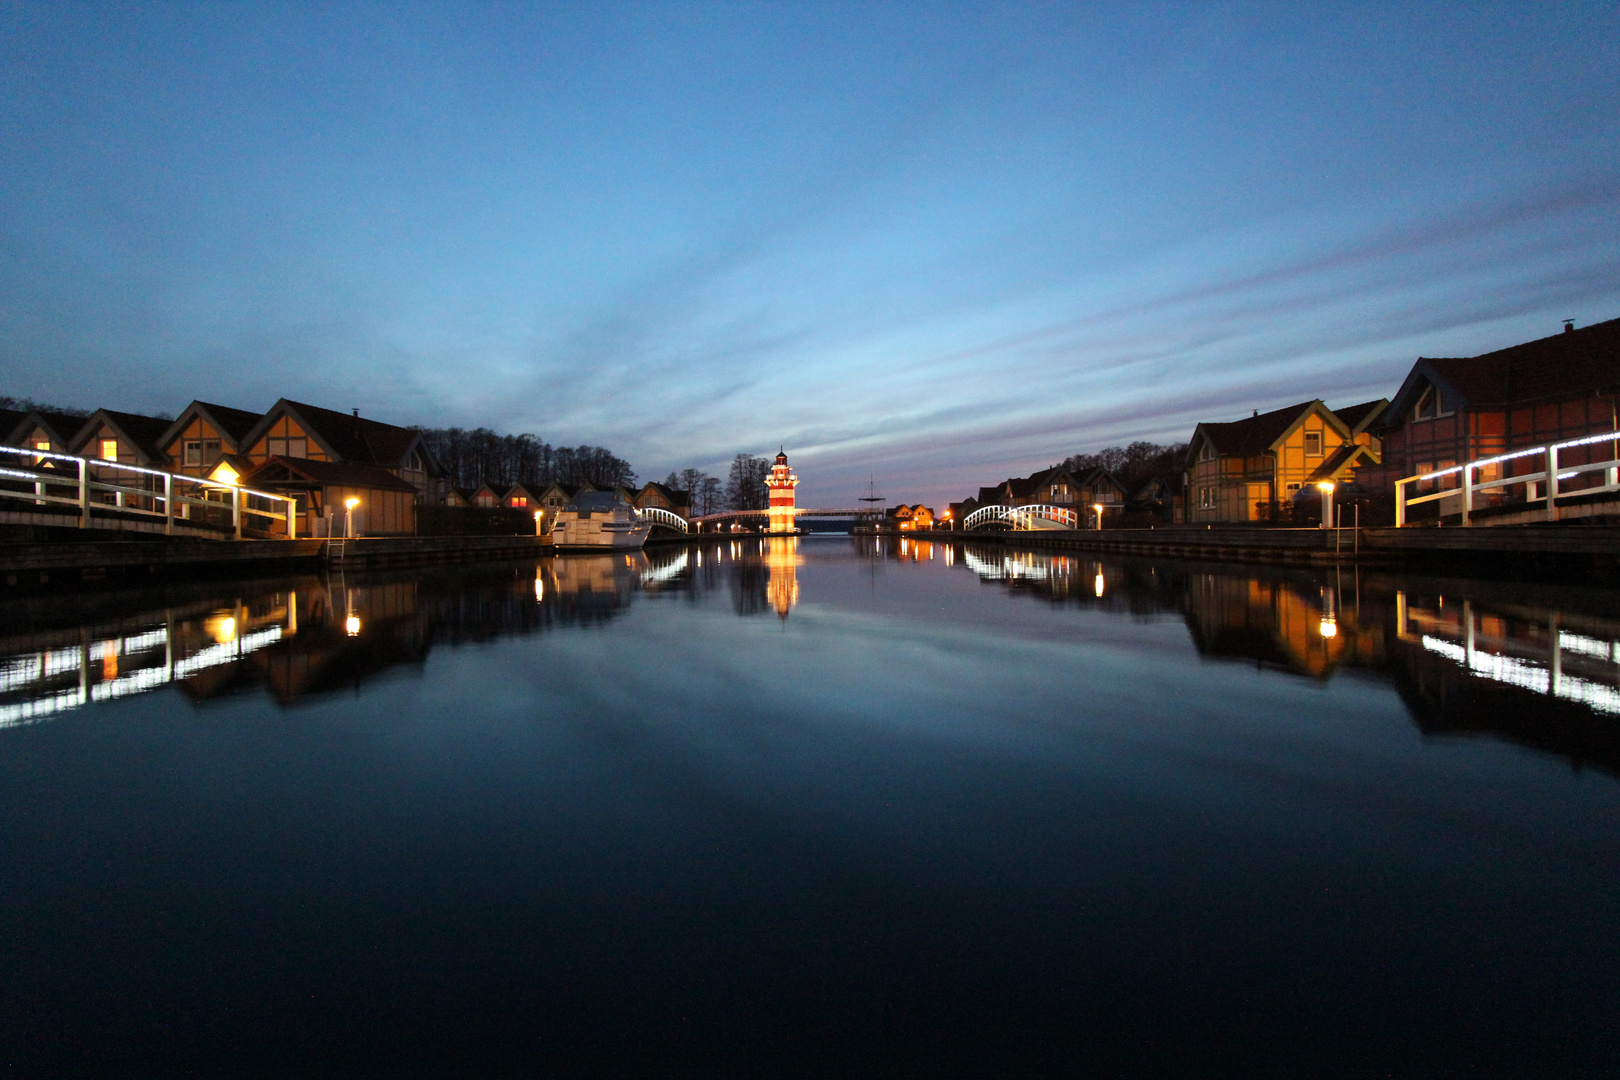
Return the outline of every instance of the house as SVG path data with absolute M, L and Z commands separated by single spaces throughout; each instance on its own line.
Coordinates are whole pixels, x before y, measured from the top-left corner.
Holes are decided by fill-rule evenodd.
M 420 491 L 412 484 L 383 467 L 315 459 L 277 456 L 260 463 L 240 478 L 244 487 L 294 497 L 301 520 L 298 526 L 299 536 L 363 536 L 410 535 L 416 532 L 415 510 Z M 352 534 L 347 527 L 346 516 L 351 513 L 346 503 L 351 499 L 358 500 L 352 510 Z
M 934 525 L 934 515 L 931 509 L 922 504 L 910 505 L 902 504 L 885 511 L 885 525 L 890 528 L 907 531 L 931 530 Z
M 506 507 L 533 512 L 539 510 L 541 505 L 538 496 L 525 485 L 520 483 L 513 485 L 503 496 L 500 504 Z
M 1357 480 L 1376 490 L 1391 491 L 1396 480 L 1508 451 L 1618 430 L 1616 401 L 1620 399 L 1620 319 L 1576 329 L 1571 326 L 1551 336 L 1471 358 L 1419 358 L 1386 409 L 1369 430 L 1382 439 L 1381 468 L 1360 470 Z M 1564 451 L 1567 465 L 1608 459 L 1614 450 L 1607 442 Z M 1542 466 L 1526 461 L 1506 464 L 1520 472 L 1534 471 Z M 1500 477 L 1489 465 L 1475 477 L 1483 482 Z
M 158 439 L 172 471 L 195 477 L 206 477 L 224 455 L 239 455 L 244 451 L 243 441 L 263 418 L 263 414 L 194 400 Z
M 5 445 L 29 448 L 38 451 L 64 454 L 73 452 L 70 448 L 79 432 L 88 421 L 84 415 L 36 409 L 13 419 L 4 434 Z
M 632 502 L 637 509 L 657 508 L 666 510 L 688 520 L 693 516 L 693 498 L 690 492 L 672 488 L 660 483 L 648 481 L 635 496 Z
M 444 505 L 449 507 L 464 508 L 474 505 L 473 501 L 475 489 L 467 487 L 447 487 L 445 488 Z
M 168 419 L 101 409 L 84 422 L 69 444 L 68 453 L 91 459 L 90 474 L 95 481 L 145 490 L 145 495 L 126 492 L 97 492 L 94 498 L 109 505 L 128 506 L 150 511 L 158 508 L 163 486 L 156 479 L 126 467 L 131 466 L 150 470 L 169 471 L 169 461 L 160 444 L 161 437 L 171 423 Z
M 1378 461 L 1370 434 L 1360 443 L 1348 424 L 1318 399 L 1233 422 L 1218 423 L 1204 422 L 1197 425 L 1189 444 L 1184 483 L 1188 502 L 1185 520 L 1192 523 L 1238 522 L 1276 520 L 1304 486 L 1350 478 L 1356 469 Z
M 385 470 L 414 487 L 423 503 L 432 504 L 442 501 L 441 486 L 437 468 L 419 431 L 360 417 L 356 409 L 352 415 L 281 398 L 242 439 L 243 453 L 257 465 L 275 457 L 371 466 Z
M 473 489 L 470 504 L 477 507 L 486 508 L 492 508 L 502 505 L 502 493 L 498 491 L 488 483 L 484 483 Z

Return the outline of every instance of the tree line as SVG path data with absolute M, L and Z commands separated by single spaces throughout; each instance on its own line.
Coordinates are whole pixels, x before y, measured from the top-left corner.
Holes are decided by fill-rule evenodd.
M 1094 453 L 1072 455 L 1058 464 L 1077 476 L 1094 469 L 1101 468 L 1112 474 L 1128 491 L 1156 476 L 1179 477 L 1183 469 L 1188 443 L 1163 445 L 1144 441 L 1137 441 L 1123 447 L 1115 446 L 1105 448 Z
M 735 455 L 724 483 L 703 471 L 691 468 L 671 473 L 664 482 L 666 486 L 691 493 L 694 513 L 702 515 L 725 510 L 762 510 L 768 507 L 768 493 L 765 483 L 773 463 L 772 459 L 745 454 Z
M 636 475 L 629 463 L 606 448 L 590 445 L 554 447 L 533 434 L 499 434 L 487 428 L 469 428 L 419 428 L 428 449 L 452 486 L 471 488 L 486 483 L 499 490 L 520 483 L 532 488 L 557 483 L 576 486 L 586 482 L 598 488 L 635 484 Z

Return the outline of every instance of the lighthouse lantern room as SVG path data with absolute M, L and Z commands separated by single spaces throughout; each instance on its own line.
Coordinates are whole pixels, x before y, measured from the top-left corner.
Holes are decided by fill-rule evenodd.
M 769 532 L 774 533 L 791 533 L 796 531 L 795 512 L 795 489 L 800 480 L 790 472 L 785 452 L 779 452 L 766 483 L 769 493 Z

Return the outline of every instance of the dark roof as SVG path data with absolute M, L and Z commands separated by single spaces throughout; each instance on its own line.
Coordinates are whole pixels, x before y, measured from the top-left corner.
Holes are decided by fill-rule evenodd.
M 1352 463 L 1351 459 L 1360 456 L 1367 458 L 1370 462 L 1377 463 L 1377 458 L 1368 447 L 1357 444 L 1345 444 L 1338 448 L 1318 465 L 1307 478 L 1307 483 L 1312 484 L 1323 479 L 1330 478 Z
M 1196 429 L 1207 437 L 1220 455 L 1250 457 L 1264 453 L 1294 425 L 1304 411 L 1317 403 L 1313 400 L 1232 422 L 1217 423 L 1201 422 Z M 1196 453 L 1196 437 L 1189 445 L 1189 454 Z
M 1419 358 L 1418 365 L 1426 365 L 1470 406 L 1518 404 L 1620 391 L 1620 318 L 1469 358 Z
M 194 408 L 204 413 L 216 429 L 236 443 L 238 448 L 242 449 L 241 442 L 263 418 L 264 414 L 221 405 L 199 401 L 194 401 L 188 409 Z
M 169 419 L 120 412 L 101 408 L 89 420 L 83 421 L 74 438 L 75 444 L 79 444 L 86 435 L 97 427 L 97 421 L 106 422 L 136 446 L 148 462 L 167 462 L 167 456 L 162 447 L 162 437 L 173 422 Z
M 690 505 L 693 499 L 690 492 L 669 487 L 656 481 L 649 481 L 642 487 L 642 492 L 652 489 L 658 492 L 675 505 Z
M 346 462 L 332 462 L 274 456 L 241 478 L 244 486 L 272 486 L 279 483 L 304 483 L 415 493 L 415 487 L 380 467 Z
M 284 409 L 292 413 L 309 434 L 321 442 L 330 453 L 343 462 L 375 465 L 387 468 L 399 468 L 406 454 L 422 436 L 416 429 L 401 427 L 283 398 L 255 426 L 250 435 L 256 440 L 268 426 L 278 411 Z M 425 459 L 428 452 L 424 446 L 419 448 Z
M 1364 430 L 1390 403 L 1385 397 L 1345 408 L 1333 410 L 1334 414 L 1353 434 Z
M 51 433 L 54 441 L 59 443 L 64 447 L 70 446 L 87 421 L 87 416 L 50 410 L 36 409 L 22 416 L 12 427 L 7 436 L 22 437 L 24 425 L 31 427 L 35 424 L 41 424 Z

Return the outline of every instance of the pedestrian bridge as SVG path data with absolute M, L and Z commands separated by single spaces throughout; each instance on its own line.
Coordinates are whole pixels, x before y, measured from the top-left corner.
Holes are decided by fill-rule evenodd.
M 1031 504 L 1020 506 L 992 505 L 982 507 L 962 519 L 963 530 L 986 530 L 1035 531 L 1064 529 L 1075 530 L 1080 527 L 1079 512 L 1074 508 L 1043 504 Z

